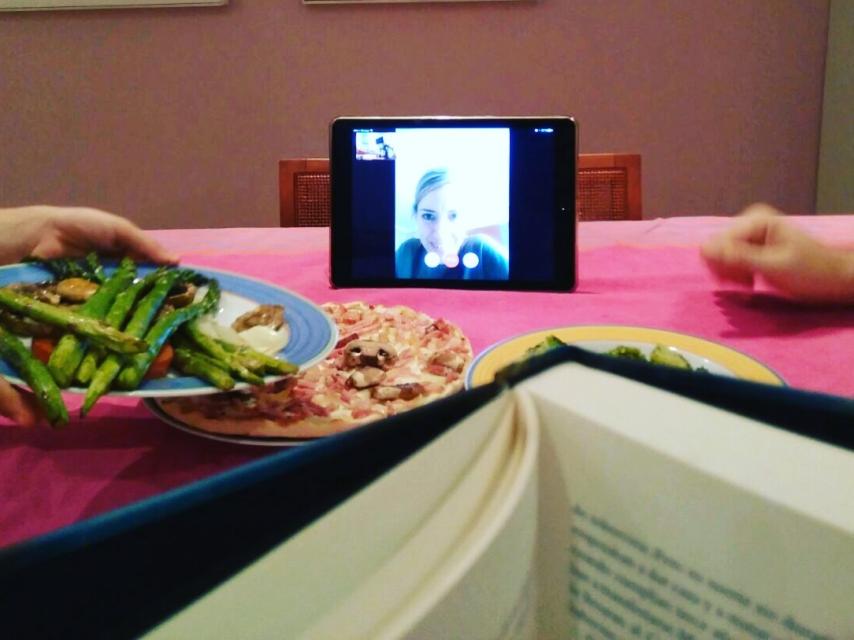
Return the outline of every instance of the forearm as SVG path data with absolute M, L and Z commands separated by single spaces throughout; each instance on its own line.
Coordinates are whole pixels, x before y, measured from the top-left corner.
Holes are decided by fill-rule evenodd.
M 799 299 L 807 302 L 839 304 L 854 304 L 854 251 L 816 244 L 808 249 L 793 255 L 781 269 L 774 269 L 763 274 L 771 284 Z

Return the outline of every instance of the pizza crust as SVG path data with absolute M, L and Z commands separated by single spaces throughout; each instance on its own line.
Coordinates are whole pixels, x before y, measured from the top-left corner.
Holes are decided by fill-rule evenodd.
M 473 359 L 470 343 L 458 327 L 441 319 L 434 319 L 409 307 L 372 305 L 361 302 L 328 303 L 322 307 L 336 321 L 341 339 L 324 361 L 295 375 L 283 386 L 208 396 L 158 401 L 161 409 L 172 418 L 188 426 L 215 434 L 264 438 L 317 438 L 342 432 L 376 420 L 408 410 L 463 389 L 463 371 Z M 355 340 L 380 342 L 392 346 L 397 355 L 390 363 L 383 362 L 384 373 L 381 385 L 392 395 L 402 386 L 417 388 L 421 392 L 409 399 L 378 400 L 383 394 L 374 388 L 354 389 L 347 380 L 357 368 L 347 353 L 347 345 Z
M 242 436 L 266 438 L 292 438 L 299 439 L 320 437 L 343 432 L 366 422 L 348 423 L 343 421 L 314 418 L 304 418 L 299 422 L 289 425 L 282 425 L 272 419 L 260 418 L 243 418 L 237 419 L 209 418 L 199 411 L 184 409 L 178 402 L 160 402 L 161 410 L 185 425 L 204 431 L 221 435 Z

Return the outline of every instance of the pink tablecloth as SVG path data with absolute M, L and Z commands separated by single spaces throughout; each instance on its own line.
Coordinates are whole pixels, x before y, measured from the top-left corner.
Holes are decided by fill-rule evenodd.
M 824 309 L 799 307 L 768 295 L 719 286 L 701 265 L 696 247 L 708 235 L 722 228 L 729 219 L 706 217 L 623 222 L 584 223 L 580 226 L 579 287 L 575 294 L 441 291 L 425 289 L 331 289 L 328 285 L 328 232 L 324 229 L 240 229 L 155 231 L 157 239 L 181 254 L 184 262 L 234 271 L 283 285 L 317 302 L 357 300 L 389 304 L 405 304 L 458 324 L 470 338 L 475 352 L 515 334 L 548 327 L 579 324 L 627 324 L 681 331 L 721 342 L 766 363 L 793 386 L 854 397 L 854 309 Z M 270 450 L 213 442 L 180 432 L 157 421 L 140 405 L 107 398 L 86 421 L 75 421 L 63 432 L 5 426 L 0 430 L 0 545 L 6 545 L 134 501 L 268 454 Z M 837 243 L 854 245 L 854 216 L 797 217 L 796 221 L 817 235 Z

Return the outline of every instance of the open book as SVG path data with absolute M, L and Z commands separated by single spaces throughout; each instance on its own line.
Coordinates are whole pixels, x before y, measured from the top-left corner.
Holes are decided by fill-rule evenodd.
M 0 555 L 1 625 L 41 636 L 64 629 L 71 635 L 167 638 L 751 638 L 854 638 L 854 436 L 853 401 L 625 362 L 568 348 L 540 358 L 507 385 L 489 385 L 295 452 L 284 452 L 233 471 L 10 549 Z

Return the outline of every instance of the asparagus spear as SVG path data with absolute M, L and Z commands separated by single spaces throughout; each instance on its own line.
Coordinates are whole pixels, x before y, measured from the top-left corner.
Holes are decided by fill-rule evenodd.
M 117 328 L 121 326 L 133 308 L 133 306 L 139 296 L 145 291 L 149 290 L 159 279 L 163 277 L 167 270 L 163 268 L 158 268 L 143 278 L 136 281 L 118 295 L 109 310 L 106 316 L 107 323 Z M 168 296 L 168 289 L 166 293 Z
M 119 386 L 124 389 L 134 389 L 140 384 L 151 363 L 170 336 L 183 324 L 212 310 L 219 302 L 220 292 L 217 280 L 211 280 L 208 284 L 208 289 L 203 299 L 199 302 L 172 311 L 160 317 L 146 334 L 146 341 L 149 346 L 148 350 L 133 357 L 128 365 L 120 373 L 117 381 Z
M 102 319 L 107 315 L 111 305 L 118 294 L 129 286 L 135 277 L 136 267 L 134 261 L 129 258 L 124 258 L 115 273 L 79 308 L 78 313 L 91 318 Z M 86 344 L 74 334 L 66 334 L 60 340 L 50 357 L 47 366 L 57 384 L 62 388 L 70 386 L 75 371 L 83 358 L 86 351 Z
M 126 333 L 138 338 L 144 335 L 157 311 L 168 294 L 171 288 L 180 274 L 177 270 L 169 270 L 156 277 L 149 293 L 141 300 L 125 328 Z M 116 354 L 109 354 L 100 365 L 93 376 L 86 393 L 81 413 L 84 417 L 91 409 L 99 398 L 108 391 L 111 384 L 121 370 L 123 365 L 122 361 Z
M 229 375 L 228 371 L 221 367 L 220 363 L 204 354 L 181 347 L 176 347 L 173 362 L 180 371 L 188 375 L 193 375 L 209 382 L 220 390 L 227 391 L 233 388 L 235 383 L 233 378 Z
M 106 283 L 107 277 L 96 253 L 93 252 L 88 254 L 85 259 L 86 264 L 95 282 L 102 284 Z
M 223 340 L 215 340 L 222 348 L 229 352 L 236 354 L 244 365 L 253 372 L 260 374 L 288 375 L 297 372 L 300 367 L 288 361 L 270 356 L 245 345 L 236 345 Z
M 33 319 L 57 326 L 64 330 L 90 339 L 95 343 L 100 344 L 109 350 L 124 354 L 133 354 L 143 352 L 147 347 L 145 341 L 117 330 L 103 322 L 66 309 L 38 301 L 5 288 L 0 288 L 0 305 L 23 314 Z
M 224 368 L 239 378 L 255 385 L 264 385 L 264 378 L 252 371 L 244 364 L 236 353 L 228 351 L 212 338 L 204 333 L 199 326 L 198 319 L 194 319 L 183 326 L 182 331 L 192 342 L 197 350 L 208 355 L 216 361 L 220 362 Z
M 153 284 L 164 272 L 164 268 L 159 268 L 145 277 L 134 282 L 129 287 L 118 294 L 105 318 L 107 324 L 117 329 L 121 327 L 140 294 L 150 288 Z M 83 385 L 89 385 L 99 363 L 105 355 L 101 349 L 97 347 L 88 351 L 77 369 L 75 376 L 77 382 Z
M 88 385 L 97 369 L 99 363 L 104 356 L 103 350 L 97 348 L 88 350 L 77 369 L 75 373 L 75 381 L 81 385 Z
M 44 364 L 33 356 L 30 352 L 17 337 L 0 327 L 0 355 L 18 372 L 34 393 L 36 400 L 50 424 L 55 427 L 62 426 L 68 422 L 69 416 L 58 387 Z

